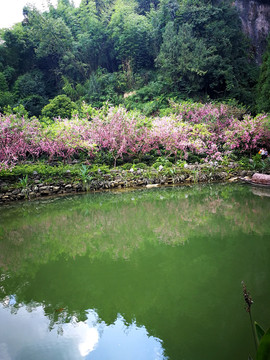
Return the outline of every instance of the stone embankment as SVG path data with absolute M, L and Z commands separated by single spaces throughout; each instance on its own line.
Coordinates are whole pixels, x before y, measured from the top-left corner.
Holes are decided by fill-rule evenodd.
M 137 170 L 113 170 L 108 174 L 100 174 L 87 182 L 84 182 L 70 176 L 64 179 L 47 182 L 43 180 L 36 174 L 29 178 L 29 182 L 24 187 L 20 187 L 15 179 L 0 178 L 0 204 L 21 200 L 28 200 L 51 196 L 58 196 L 77 193 L 106 190 L 111 189 L 133 188 L 144 187 L 148 188 L 153 187 L 173 185 L 201 183 L 224 181 L 234 182 L 239 180 L 244 177 L 251 177 L 255 171 L 246 171 L 235 169 L 224 169 L 220 167 L 208 169 L 199 165 L 189 165 L 183 169 L 176 169 L 169 171 L 151 169 L 151 171 L 139 169 Z

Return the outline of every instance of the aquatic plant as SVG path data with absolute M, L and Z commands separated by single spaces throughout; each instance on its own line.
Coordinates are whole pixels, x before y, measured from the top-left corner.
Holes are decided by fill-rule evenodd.
M 256 360 L 265 360 L 269 359 L 270 353 L 270 329 L 269 329 L 265 332 L 263 328 L 255 321 L 256 322 L 253 322 L 251 312 L 251 307 L 254 302 L 253 301 L 250 295 L 244 282 L 242 280 L 243 294 L 246 306 L 246 310 L 249 314 L 251 327 L 256 351 Z M 249 360 L 252 360 L 252 358 L 249 354 Z
M 24 188 L 26 188 L 28 184 L 28 173 L 27 175 L 20 179 L 20 185 Z
M 80 170 L 80 177 L 83 183 L 83 186 L 84 190 L 88 191 L 89 189 L 89 184 L 92 179 L 92 178 L 89 174 L 89 167 L 83 164 Z

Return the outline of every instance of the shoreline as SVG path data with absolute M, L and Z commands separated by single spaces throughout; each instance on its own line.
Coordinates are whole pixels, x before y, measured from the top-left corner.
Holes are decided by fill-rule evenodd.
M 45 180 L 38 174 L 29 175 L 29 183 L 20 186 L 19 182 L 20 176 L 0 176 L 0 205 L 16 201 L 26 201 L 44 198 L 63 196 L 71 194 L 88 193 L 100 191 L 115 190 L 150 188 L 165 186 L 186 185 L 201 183 L 226 182 L 238 182 L 245 176 L 248 180 L 257 171 L 253 170 L 245 170 L 237 168 L 236 165 L 229 168 L 220 165 L 214 168 L 207 167 L 204 165 L 187 165 L 187 168 L 171 168 L 159 170 L 151 168 L 132 171 L 112 168 L 109 173 L 103 174 L 98 174 L 86 182 L 79 179 L 67 173 L 66 178 Z

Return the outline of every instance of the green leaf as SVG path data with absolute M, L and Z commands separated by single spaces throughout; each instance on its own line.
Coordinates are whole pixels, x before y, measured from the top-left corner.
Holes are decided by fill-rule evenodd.
M 256 360 L 270 360 L 270 329 L 268 329 L 264 336 L 262 338 L 259 345 L 257 353 Z
M 256 334 L 256 336 L 257 338 L 259 344 L 262 338 L 265 334 L 265 330 L 255 321 L 254 323 Z

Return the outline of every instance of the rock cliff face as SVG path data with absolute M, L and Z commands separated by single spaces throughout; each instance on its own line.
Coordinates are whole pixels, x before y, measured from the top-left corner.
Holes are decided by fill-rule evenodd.
M 251 40 L 255 57 L 257 63 L 260 64 L 262 59 L 262 55 L 266 47 L 267 43 L 267 38 L 270 34 L 270 0 L 236 0 L 234 3 L 239 13 L 242 22 L 243 30 L 249 37 Z

